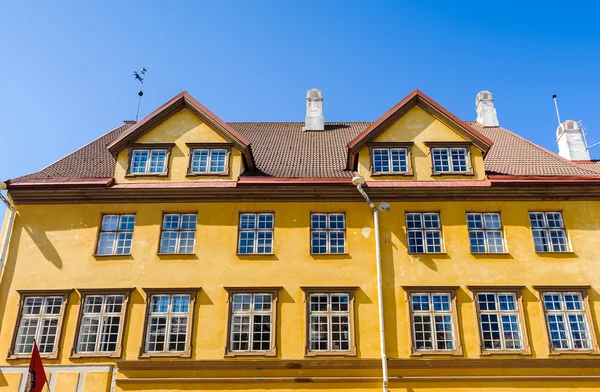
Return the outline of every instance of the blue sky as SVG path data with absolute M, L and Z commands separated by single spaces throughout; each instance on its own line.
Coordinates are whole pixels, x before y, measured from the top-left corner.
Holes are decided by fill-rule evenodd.
M 1 130 L 0 176 L 2 180 L 36 171 L 135 116 L 137 84 L 131 74 L 143 66 L 148 69 L 141 115 L 148 113 L 184 89 L 226 121 L 303 121 L 305 90 L 315 86 L 324 91 L 326 121 L 374 120 L 417 87 L 464 120 L 475 119 L 474 100 L 477 92 L 486 88 L 494 93 L 500 124 L 554 151 L 556 120 L 551 94 L 558 93 L 562 119 L 583 120 L 593 140 L 600 141 L 600 81 L 599 77 L 600 47 L 599 6 L 591 2 L 514 2 L 482 0 L 474 1 L 372 1 L 202 1 L 155 2 L 151 1 L 55 2 L 28 1 L 4 2 L 0 14 L 0 100 Z M 600 146 L 592 150 L 592 157 L 600 157 Z

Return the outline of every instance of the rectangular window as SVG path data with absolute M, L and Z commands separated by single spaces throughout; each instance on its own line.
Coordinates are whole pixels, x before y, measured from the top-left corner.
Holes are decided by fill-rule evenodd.
M 75 354 L 94 354 L 101 355 L 105 354 L 116 355 L 120 354 L 122 333 L 124 320 L 124 316 L 128 297 L 124 294 L 86 294 L 83 299 L 82 309 L 80 313 L 80 321 L 77 340 L 75 350 Z
M 525 347 L 523 337 L 520 308 L 521 305 L 516 292 L 475 292 L 482 346 L 482 351 L 523 351 Z
M 221 148 L 196 148 L 191 150 L 191 154 L 190 173 L 195 174 L 222 174 L 226 172 L 228 165 L 228 159 L 229 149 Z
M 569 248 L 564 224 L 561 212 L 530 212 L 529 215 L 536 252 L 568 252 Z
M 411 306 L 413 341 L 413 346 L 415 351 L 455 351 L 457 345 L 455 336 L 456 332 L 453 310 L 453 304 L 452 293 L 442 292 L 418 293 L 411 293 Z
M 41 355 L 45 357 L 56 358 L 58 353 L 58 342 L 67 300 L 69 293 L 62 292 L 58 293 L 36 295 L 32 294 L 21 293 L 21 307 L 13 344 L 13 348 L 11 354 L 17 356 L 26 356 L 31 354 L 34 340 L 37 342 L 38 348 Z
M 407 173 L 409 169 L 408 158 L 408 148 L 372 148 L 371 152 L 372 156 L 373 174 L 394 174 Z
M 149 294 L 147 322 L 144 351 L 148 354 L 173 353 L 180 354 L 185 353 L 189 354 L 190 342 L 190 330 L 192 323 L 193 298 L 191 293 L 157 293 Z
M 99 236 L 96 255 L 129 255 L 131 252 L 132 239 L 136 216 L 133 214 L 126 214 L 122 215 L 103 215 Z
M 471 253 L 504 253 L 505 251 L 501 219 L 499 213 L 467 213 L 467 220 L 469 235 Z
M 439 213 L 431 213 L 406 213 L 406 224 L 409 253 L 413 254 L 432 253 L 443 253 L 442 240 L 442 233 Z
M 587 312 L 584 292 L 558 292 L 544 291 L 542 295 L 544 308 L 551 345 L 552 350 L 561 351 L 591 351 L 593 347 L 592 333 Z
M 338 352 L 342 355 L 353 355 L 354 351 L 353 334 L 353 293 L 349 292 L 320 292 L 316 289 L 307 293 L 308 313 L 308 339 L 307 350 L 311 353 L 334 353 Z
M 229 323 L 228 346 L 226 355 L 230 356 L 243 355 L 256 355 L 271 356 L 276 355 L 275 349 L 276 329 L 276 312 L 277 290 L 272 288 L 228 289 L 229 295 Z
M 195 237 L 197 222 L 197 214 L 193 213 L 176 214 L 171 213 L 163 215 L 163 220 L 159 253 L 164 254 L 194 254 Z
M 345 217 L 345 213 L 311 213 L 311 254 L 342 254 L 346 253 L 346 241 L 345 236 L 346 232 Z
M 130 167 L 129 172 L 131 174 L 162 174 L 166 173 L 167 165 L 167 159 L 169 155 L 169 151 L 167 148 L 145 149 L 140 149 L 136 148 L 131 151 Z
M 274 213 L 240 213 L 238 248 L 238 253 L 243 254 L 273 254 L 274 218 Z
M 468 165 L 469 155 L 466 147 L 449 147 L 447 148 L 432 148 L 433 172 L 438 174 L 445 173 L 465 173 L 469 172 L 469 163 Z

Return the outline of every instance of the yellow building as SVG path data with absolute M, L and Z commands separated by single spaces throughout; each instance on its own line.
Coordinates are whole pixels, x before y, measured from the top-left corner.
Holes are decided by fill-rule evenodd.
M 491 94 L 485 90 L 477 96 L 477 121 L 463 122 L 417 89 L 375 122 L 323 122 L 323 94 L 315 89 L 307 91 L 305 122 L 265 123 L 225 123 L 184 91 L 138 123 L 128 122 L 38 172 L 6 181 L 10 206 L 0 236 L 2 272 L 0 283 L 0 353 L 0 391 L 23 391 L 33 340 L 37 341 L 53 392 L 190 391 L 345 391 L 527 391 L 600 390 L 600 351 L 598 346 L 600 213 L 600 166 L 590 160 L 576 123 L 567 121 L 558 130 L 560 157 L 499 126 Z

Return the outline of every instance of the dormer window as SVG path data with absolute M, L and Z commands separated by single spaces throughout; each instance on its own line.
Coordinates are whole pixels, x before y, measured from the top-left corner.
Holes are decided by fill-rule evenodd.
M 166 175 L 168 170 L 168 161 L 172 144 L 138 144 L 131 147 L 130 154 L 130 158 L 128 170 L 128 175 L 136 176 L 137 175 Z
M 370 143 L 371 169 L 372 175 L 412 175 L 411 159 L 410 154 L 412 144 L 406 143 Z
M 190 161 L 188 173 L 190 175 L 224 175 L 228 174 L 229 164 L 230 146 L 226 144 L 224 145 L 201 145 L 189 145 L 190 149 Z
M 445 146 L 444 143 L 436 143 L 435 146 L 428 144 L 431 148 L 432 168 L 433 175 L 454 174 L 473 174 L 471 161 L 470 146 L 462 144 L 460 145 L 456 145 L 449 143 Z

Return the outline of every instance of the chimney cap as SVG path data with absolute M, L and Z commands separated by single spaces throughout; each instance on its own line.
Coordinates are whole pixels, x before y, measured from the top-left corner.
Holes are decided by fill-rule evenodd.
M 478 105 L 480 101 L 485 100 L 491 100 L 493 101 L 492 93 L 490 91 L 486 90 L 483 90 L 479 92 L 476 97 L 476 106 Z
M 557 139 L 559 139 L 562 134 L 566 132 L 580 132 L 581 130 L 579 124 L 574 120 L 566 120 L 558 126 L 557 131 Z

